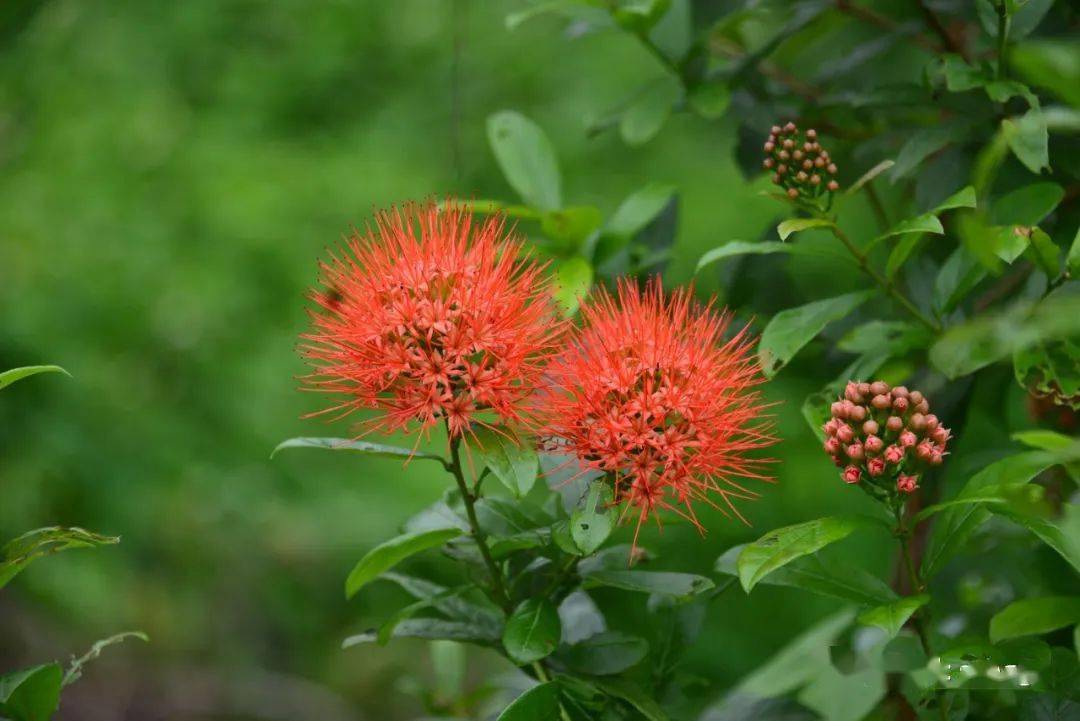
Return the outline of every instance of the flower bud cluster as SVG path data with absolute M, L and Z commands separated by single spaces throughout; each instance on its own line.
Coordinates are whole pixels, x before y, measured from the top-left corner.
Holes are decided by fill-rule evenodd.
M 824 449 L 841 469 L 841 477 L 846 483 L 855 484 L 865 480 L 879 486 L 892 487 L 895 478 L 895 489 L 901 493 L 912 493 L 917 489 L 920 475 L 928 468 L 942 464 L 951 432 L 929 410 L 929 405 L 922 393 L 901 386 L 891 387 L 883 381 L 867 382 L 850 381 L 846 386 L 843 396 L 831 405 L 831 419 L 823 427 L 826 437 Z
M 816 129 L 808 129 L 804 136 L 793 122 L 789 122 L 783 126 L 773 126 L 763 149 L 766 156 L 762 167 L 773 172 L 772 181 L 783 189 L 792 200 L 800 198 L 815 200 L 828 192 L 834 192 L 839 189 L 839 184 L 835 178 L 838 169 L 829 154 L 818 141 Z

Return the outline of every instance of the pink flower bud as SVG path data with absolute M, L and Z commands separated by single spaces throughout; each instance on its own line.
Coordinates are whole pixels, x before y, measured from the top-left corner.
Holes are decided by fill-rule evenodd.
M 918 487 L 917 483 L 918 479 L 917 476 L 900 474 L 897 479 L 897 490 L 902 493 L 913 493 Z
M 893 444 L 886 449 L 884 457 L 887 462 L 893 464 L 898 464 L 902 461 L 905 454 L 903 449 L 899 446 Z
M 896 416 L 890 416 L 886 422 L 886 428 L 890 431 L 895 433 L 900 431 L 903 427 L 903 423 L 902 419 Z
M 908 397 L 909 393 L 908 389 L 903 386 L 898 386 L 892 389 L 892 394 L 895 398 L 904 397 Z
M 857 403 L 862 401 L 862 395 L 859 393 L 857 384 L 853 382 L 848 382 L 845 388 L 845 397 L 850 401 Z
M 925 416 L 925 426 L 927 430 L 932 431 L 939 427 L 940 422 L 936 415 L 931 414 Z
M 926 417 L 920 413 L 915 413 L 910 417 L 908 425 L 911 429 L 917 431 L 922 431 L 926 426 Z
M 866 382 L 860 382 L 858 385 L 858 389 L 861 395 L 866 396 L 870 394 L 870 384 Z
M 884 410 L 890 407 L 891 403 L 891 399 L 887 395 L 879 394 L 880 395 L 875 395 L 871 402 L 874 408 L 880 410 Z
M 879 431 L 879 424 L 875 421 L 871 419 L 865 422 L 862 427 L 863 432 L 868 435 L 876 435 Z
M 824 433 L 828 435 L 835 435 L 836 431 L 840 424 L 838 420 L 834 418 L 832 418 L 825 423 L 823 427 Z
M 928 401 L 924 400 L 919 403 L 913 406 L 916 412 L 919 412 L 925 414 L 929 413 L 929 406 Z
M 949 440 L 949 430 L 941 426 L 939 426 L 930 433 L 930 438 L 936 443 L 942 446 Z
M 880 458 L 872 458 L 867 463 L 867 469 L 870 475 L 876 477 L 882 475 L 885 470 L 885 461 Z
M 845 483 L 852 484 L 858 483 L 861 477 L 861 470 L 855 466 L 847 466 L 841 474 L 841 478 Z
M 917 437 L 910 431 L 904 430 L 899 437 L 899 443 L 902 447 L 907 448 L 914 446 L 917 442 Z
M 878 437 L 874 435 L 870 435 L 865 439 L 864 444 L 865 449 L 868 453 L 875 454 L 880 453 L 884 446 L 883 441 Z
M 916 405 L 923 402 L 924 398 L 923 394 L 918 391 L 911 391 L 908 396 L 911 403 Z
M 890 391 L 889 385 L 882 381 L 876 381 L 871 384 L 870 388 L 871 392 L 875 395 L 881 395 L 888 394 Z
M 925 462 L 929 462 L 930 461 L 935 449 L 931 443 L 927 441 L 922 441 L 916 448 L 916 454 L 919 459 Z
M 941 465 L 943 462 L 943 453 L 938 450 L 934 450 L 931 455 L 930 459 L 930 463 L 935 466 Z
M 828 454 L 833 455 L 838 454 L 841 446 L 840 442 L 835 437 L 831 437 L 826 440 L 824 444 L 824 449 Z
M 865 406 L 857 405 L 850 408 L 848 413 L 848 417 L 855 422 L 860 422 L 866 418 L 867 412 Z
M 843 443 L 849 443 L 854 439 L 854 434 L 850 426 L 843 424 L 837 428 L 836 437 Z
M 864 456 L 863 448 L 861 444 L 857 443 L 854 443 L 846 447 L 846 452 L 849 458 L 856 461 L 861 460 Z
M 834 418 L 841 418 L 845 417 L 846 412 L 846 408 L 843 402 L 837 401 L 832 403 L 831 408 L 831 412 Z
M 902 413 L 906 412 L 908 405 L 908 399 L 904 397 L 898 397 L 893 400 L 892 406 L 896 409 L 897 412 Z

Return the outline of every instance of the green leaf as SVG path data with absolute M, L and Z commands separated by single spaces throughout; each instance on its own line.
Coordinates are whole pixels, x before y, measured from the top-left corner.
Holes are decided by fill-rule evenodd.
M 568 250 L 576 250 L 600 227 L 603 221 L 602 213 L 598 208 L 591 206 L 575 206 L 563 209 L 544 212 L 540 218 L 541 230 L 546 237 L 566 244 Z
M 973 186 L 968 185 L 947 198 L 934 208 L 932 213 L 937 214 L 949 210 L 961 208 L 968 208 L 973 209 L 977 207 L 977 201 L 976 192 Z
M 561 179 L 554 148 L 540 127 L 520 113 L 513 111 L 501 111 L 488 117 L 487 122 L 488 139 L 497 161 L 508 182 L 526 203 L 545 211 L 555 210 L 561 207 Z
M 625 198 L 609 219 L 604 228 L 605 233 L 630 239 L 645 228 L 667 205 L 676 191 L 675 186 L 668 184 L 650 183 Z
M 738 558 L 737 565 L 740 581 L 745 591 L 749 593 L 755 585 L 769 574 L 796 559 L 810 554 L 849 535 L 856 529 L 867 525 L 867 520 L 859 517 L 831 516 L 773 530 L 746 546 Z
M 951 92 L 964 92 L 982 86 L 989 80 L 981 69 L 970 65 L 960 57 L 955 55 L 947 55 L 943 58 L 944 72 L 947 89 Z
M 873 320 L 854 328 L 844 335 L 837 343 L 837 347 L 846 352 L 858 354 L 870 353 L 875 351 L 886 352 L 891 356 L 902 355 L 913 349 L 926 347 L 933 338 L 929 330 L 915 322 Z
M 842 600 L 870 606 L 888 605 L 897 599 L 895 592 L 882 580 L 858 567 L 835 563 L 826 564 L 818 555 L 809 555 L 794 560 L 760 580 L 760 584 L 791 587 Z M 716 561 L 715 570 L 726 575 L 738 576 L 737 559 L 746 545 L 740 545 L 730 549 Z
M 846 317 L 876 293 L 873 291 L 860 291 L 814 302 L 782 311 L 774 316 L 763 331 L 758 349 L 758 353 L 763 373 L 768 377 L 772 377 L 831 322 Z
M 759 698 L 771 698 L 791 692 L 815 678 L 830 662 L 829 650 L 836 640 L 851 624 L 855 616 L 853 610 L 845 610 L 826 618 L 799 635 L 786 646 L 739 683 L 735 692 Z
M 843 673 L 831 664 L 825 664 L 811 681 L 797 696 L 799 703 L 811 709 L 828 721 L 862 721 L 867 718 L 885 695 L 886 691 L 885 675 L 882 670 L 872 667 L 857 668 L 850 673 Z
M 84 655 L 72 661 L 71 665 L 63 677 L 62 686 L 66 687 L 81 678 L 83 667 L 100 656 L 104 649 L 129 639 L 136 639 L 146 642 L 150 642 L 148 637 L 144 632 L 133 631 L 121 633 L 96 641 Z
M 830 220 L 822 218 L 793 218 L 781 222 L 777 227 L 777 232 L 782 241 L 786 241 L 792 234 L 813 228 L 826 227 L 834 227 L 835 224 Z
M 1045 117 L 1040 109 L 1033 108 L 1018 118 L 1001 120 L 1002 131 L 1007 142 L 1017 159 L 1035 174 L 1039 174 L 1043 168 L 1050 169 L 1048 150 L 1048 132 Z
M 345 588 L 346 598 L 351 598 L 365 585 L 406 558 L 433 547 L 441 545 L 447 541 L 460 535 L 462 531 L 458 528 L 447 528 L 404 534 L 381 544 L 370 551 L 359 561 L 350 573 L 346 581 Z
M 1080 622 L 1080 597 L 1053 596 L 1018 600 L 993 616 L 990 622 L 990 640 L 994 643 L 1004 640 L 1023 636 L 1044 634 Z
M 944 510 L 932 527 L 922 564 L 922 577 L 928 579 L 934 576 L 950 558 L 959 552 L 967 540 L 978 527 L 989 518 L 990 512 L 980 504 L 970 504 Z M 1031 451 L 1010 456 L 989 465 L 973 476 L 959 493 L 957 500 L 977 496 L 987 488 L 1023 485 L 1050 466 L 1069 459 L 1068 452 Z
M 699 271 L 707 265 L 725 258 L 740 255 L 782 253 L 797 255 L 824 257 L 848 263 L 853 262 L 850 256 L 834 252 L 827 249 L 808 245 L 771 241 L 763 241 L 749 242 L 735 240 L 708 251 L 699 259 L 695 272 Z
M 869 170 L 861 176 L 846 191 L 846 195 L 850 196 L 855 194 L 876 177 L 892 167 L 896 164 L 894 160 L 883 160 Z
M 912 523 L 917 524 L 947 509 L 963 505 L 1008 503 L 1011 497 L 1011 491 L 1015 490 L 1015 485 L 1007 484 L 988 486 L 974 491 L 968 495 L 944 502 L 925 507 L 913 517 Z
M 889 638 L 895 637 L 900 630 L 913 614 L 930 601 L 930 597 L 925 594 L 902 598 L 889 604 L 869 609 L 858 615 L 858 622 L 862 624 L 876 626 L 885 630 Z
M 556 607 L 547 598 L 531 598 L 522 602 L 507 619 L 502 638 L 503 644 L 510 658 L 520 665 L 532 663 L 548 656 L 557 648 L 561 635 L 561 624 Z
M 651 82 L 642 89 L 623 113 L 619 123 L 620 134 L 626 143 L 633 146 L 641 145 L 649 141 L 660 131 L 671 112 L 673 105 L 681 98 L 681 90 L 677 84 L 667 78 Z
M 475 428 L 468 446 L 475 454 L 481 467 L 486 466 L 499 481 L 517 497 L 522 497 L 532 489 L 538 474 L 539 464 L 537 453 L 530 443 L 518 437 L 511 429 L 501 426 L 495 427 L 481 426 Z
M 593 268 L 587 260 L 578 255 L 560 262 L 557 269 L 554 296 L 566 316 L 574 315 L 581 301 L 588 293 L 593 281 Z
M 271 459 L 281 450 L 293 448 L 311 448 L 331 450 L 345 450 L 385 457 L 432 460 L 445 464 L 445 460 L 440 455 L 399 447 L 344 438 L 320 437 L 297 437 L 289 439 L 278 444 L 271 453 Z
M 1080 227 L 1078 227 L 1066 259 L 1067 270 L 1072 277 L 1080 277 Z
M 691 109 L 703 118 L 710 120 L 722 117 L 729 107 L 732 93 L 729 87 L 722 82 L 710 81 L 698 85 L 691 90 L 688 98 L 688 102 Z
M 47 527 L 31 531 L 5 544 L 0 550 L 0 588 L 2 588 L 33 561 L 41 557 L 76 548 L 86 548 L 120 543 L 119 537 L 104 536 L 79 528 Z
M 909 175 L 922 164 L 924 160 L 964 136 L 967 127 L 960 125 L 939 125 L 913 133 L 901 148 L 889 177 L 894 184 L 899 180 Z
M 610 535 L 615 525 L 614 514 L 611 509 L 613 501 L 612 491 L 608 483 L 601 479 L 590 482 L 587 494 L 571 514 L 570 529 L 574 543 L 583 555 L 589 555 L 596 551 Z
M 640 684 L 626 679 L 615 677 L 601 677 L 590 680 L 605 693 L 626 702 L 636 709 L 647 721 L 669 721 L 668 717 L 656 702 L 642 688 Z
M 411 618 L 402 620 L 394 627 L 392 635 L 395 638 L 414 638 L 430 640 L 444 640 L 473 643 L 480 645 L 490 645 L 498 640 L 498 635 L 491 636 L 488 628 L 467 622 L 428 618 Z M 369 631 L 346 638 L 342 643 L 342 650 L 360 645 L 379 642 L 379 634 L 375 631 Z
M 894 278 L 897 272 L 904 264 L 915 250 L 924 236 L 919 234 L 909 234 L 901 237 L 901 238 L 892 249 L 886 263 L 886 277 L 890 279 Z
M 929 357 L 934 366 L 951 379 L 966 375 L 1047 339 L 1076 337 L 1080 332 L 1080 294 L 1051 295 L 1033 307 L 1029 304 L 1018 303 L 1001 313 L 984 315 L 950 328 L 930 349 Z
M 450 589 L 424 579 L 391 572 L 381 574 L 380 578 L 395 583 L 407 593 L 453 620 L 466 622 L 481 629 L 480 635 L 497 639 L 501 636 L 503 622 L 502 613 L 492 606 L 479 604 L 461 597 L 457 589 Z
M 991 222 L 997 225 L 1015 225 L 1034 226 L 1043 220 L 1059 205 L 1065 194 L 1064 188 L 1054 182 L 1038 182 L 1017 189 L 1001 197 L 994 202 L 991 209 Z
M 560 648 L 556 655 L 557 659 L 573 671 L 591 675 L 608 675 L 620 673 L 634 666 L 648 656 L 649 644 L 645 639 L 626 633 L 615 631 L 604 631 L 589 637 L 579 642 Z
M 36 365 L 16 368 L 0 373 L 0 390 L 22 379 L 38 374 L 43 373 L 58 372 L 71 377 L 71 374 L 61 367 L 56 365 Z
M 1066 504 L 1064 510 L 1064 519 L 1059 522 L 1026 512 L 1023 508 L 1007 504 L 988 507 L 994 514 L 1005 517 L 1030 531 L 1067 561 L 1076 571 L 1080 573 L 1080 508 L 1075 504 Z
M 1054 431 L 1042 429 L 1015 432 L 1011 435 L 1012 439 L 1032 448 L 1053 451 L 1059 451 L 1068 449 L 1077 442 L 1075 438 Z
M 582 572 L 582 579 L 590 586 L 606 586 L 636 592 L 662 594 L 672 596 L 682 601 L 713 589 L 715 584 L 708 578 L 694 574 L 658 571 L 614 570 L 599 568 Z
M 933 306 L 943 313 L 951 313 L 957 306 L 987 275 L 987 271 L 965 246 L 958 246 L 943 263 L 935 279 L 932 300 Z
M 559 701 L 558 684 L 554 682 L 546 682 L 533 687 L 527 690 L 519 696 L 497 717 L 497 721 L 551 721 L 559 717 Z
M 939 219 L 931 212 L 901 221 L 884 233 L 878 236 L 873 242 L 901 235 L 929 233 L 944 234 L 944 229 Z
M 0 676 L 0 714 L 12 721 L 48 721 L 58 708 L 60 692 L 62 687 L 63 672 L 59 664 L 50 663 Z

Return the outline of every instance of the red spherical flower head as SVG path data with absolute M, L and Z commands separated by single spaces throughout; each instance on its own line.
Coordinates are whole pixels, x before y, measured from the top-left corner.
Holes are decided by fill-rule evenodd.
M 902 493 L 913 493 L 918 487 L 919 474 L 931 466 L 941 465 L 951 433 L 929 411 L 929 404 L 921 393 L 901 386 L 893 387 L 881 380 L 871 383 L 852 381 L 847 384 L 841 397 L 830 405 L 831 417 L 823 426 L 826 439 L 823 445 L 825 451 L 842 470 L 840 476 L 847 483 L 855 483 L 864 477 L 881 486 Z
M 383 411 L 365 423 L 365 432 L 406 430 L 416 424 L 424 430 L 443 420 L 452 436 L 460 437 L 483 410 L 508 423 L 528 420 L 526 400 L 539 385 L 545 363 L 563 326 L 557 319 L 543 268 L 525 261 L 520 240 L 509 235 L 500 216 L 476 223 L 465 209 L 450 202 L 443 209 L 430 202 L 377 213 L 374 228 L 362 235 L 357 233 L 320 265 L 322 284 L 329 290 L 311 293 L 322 312 L 312 312 L 313 330 L 306 335 L 302 351 L 315 370 L 305 380 L 309 389 L 341 395 L 334 405 L 319 413 L 337 413 L 339 418 L 363 407 Z
M 690 290 L 683 289 L 666 298 L 659 281 L 653 280 L 642 289 L 630 281 L 620 282 L 615 296 L 602 289 L 582 309 L 583 325 L 567 349 L 548 369 L 553 382 L 551 392 L 544 395 L 545 434 L 579 459 L 586 468 L 602 471 L 612 480 L 616 502 L 625 504 L 623 514 L 635 513 L 638 527 L 657 509 L 671 509 L 702 530 L 692 505 L 697 500 L 744 519 L 731 500 L 755 498 L 758 494 L 744 487 L 737 479 L 769 479 L 761 473 L 765 460 L 749 458 L 748 453 L 775 443 L 756 385 L 763 382 L 746 327 L 725 340 L 730 321 L 728 314 L 692 302 Z

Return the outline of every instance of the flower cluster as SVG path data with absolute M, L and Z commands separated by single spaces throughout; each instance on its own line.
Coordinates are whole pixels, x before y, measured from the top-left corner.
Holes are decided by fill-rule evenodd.
M 789 122 L 783 126 L 773 126 L 763 149 L 766 157 L 762 164 L 765 169 L 773 171 L 772 181 L 785 190 L 789 198 L 815 200 L 828 192 L 834 192 L 840 188 L 836 178 L 837 168 L 829 154 L 818 141 L 816 129 L 808 129 L 803 137 L 795 123 Z
M 312 313 L 314 329 L 306 336 L 302 351 L 316 370 L 306 379 L 309 389 L 340 394 L 343 398 L 321 413 L 348 414 L 359 408 L 381 409 L 384 413 L 366 422 L 369 429 L 402 430 L 414 422 L 426 429 L 443 419 L 452 437 L 464 435 L 482 410 L 492 413 L 504 422 L 522 422 L 524 402 L 539 384 L 545 363 L 563 326 L 558 322 L 542 267 L 521 260 L 521 241 L 507 237 L 501 218 L 490 218 L 477 226 L 467 211 L 451 204 L 442 208 L 431 202 L 378 214 L 374 231 L 349 238 L 347 246 L 321 265 L 322 284 L 328 289 L 311 295 L 323 311 Z
M 730 316 L 696 305 L 685 288 L 666 298 L 658 280 L 641 289 L 631 282 L 621 282 L 614 297 L 602 289 L 582 310 L 584 326 L 567 350 L 550 367 L 553 389 L 545 395 L 545 435 L 555 438 L 586 467 L 604 472 L 613 484 L 616 502 L 625 503 L 624 514 L 634 508 L 638 528 L 653 511 L 663 508 L 675 511 L 700 529 L 692 504 L 697 500 L 743 518 L 731 500 L 758 496 L 735 479 L 744 478 L 766 479 L 761 473 L 762 461 L 748 458 L 746 453 L 773 443 L 756 386 L 763 380 L 751 349 L 752 341 L 745 328 L 724 340 Z M 712 498 L 723 500 L 726 508 L 718 506 Z
M 895 478 L 895 489 L 902 493 L 913 493 L 918 487 L 919 476 L 925 469 L 942 463 L 951 434 L 929 410 L 929 403 L 919 391 L 910 391 L 901 385 L 893 388 L 881 380 L 870 383 L 852 381 L 847 384 L 843 397 L 832 404 L 831 418 L 823 427 L 826 437 L 824 449 L 842 469 L 841 478 L 852 485 L 865 479 L 876 485 L 891 485 Z

